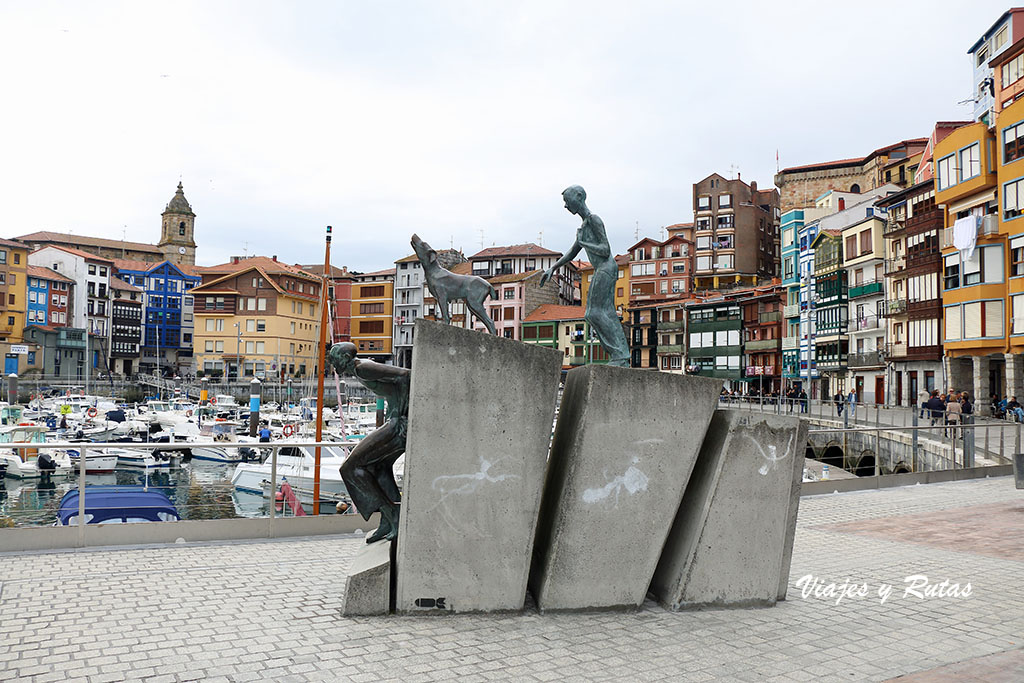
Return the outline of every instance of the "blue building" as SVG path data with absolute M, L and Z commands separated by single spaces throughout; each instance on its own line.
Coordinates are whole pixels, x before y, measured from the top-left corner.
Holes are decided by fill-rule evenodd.
M 145 299 L 142 347 L 138 366 L 139 371 L 149 373 L 186 375 L 195 373 L 193 358 L 194 307 L 192 295 L 186 293 L 201 283 L 201 277 L 193 266 L 165 261 L 157 263 L 122 260 L 115 260 L 115 274 L 123 281 L 143 290 Z
M 800 322 L 800 284 L 801 283 L 799 233 L 804 224 L 805 214 L 810 210 L 802 209 L 789 210 L 781 216 L 781 238 L 782 282 L 786 292 L 783 307 L 782 375 L 785 385 L 802 387 L 799 370 Z
M 48 268 L 29 264 L 27 268 L 27 300 L 26 325 L 43 325 L 53 327 L 64 327 L 70 324 L 70 313 L 69 304 L 71 292 L 74 282 L 70 279 Z

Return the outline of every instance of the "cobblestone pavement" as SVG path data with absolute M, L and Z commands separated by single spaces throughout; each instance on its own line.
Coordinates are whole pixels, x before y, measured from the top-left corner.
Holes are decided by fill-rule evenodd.
M 0 555 L 0 680 L 118 681 L 253 680 L 429 681 L 457 679 L 462 683 L 492 680 L 555 681 L 626 680 L 882 680 L 913 674 L 908 680 L 948 680 L 969 673 L 981 680 L 1024 680 L 1024 557 L 1003 552 L 1021 539 L 1002 540 L 990 532 L 980 544 L 957 544 L 956 539 L 1021 514 L 1024 493 L 1002 478 L 809 497 L 802 500 L 788 600 L 771 609 L 669 613 L 650 601 L 637 613 L 356 618 L 340 618 L 340 575 L 363 540 L 350 536 Z M 904 578 L 913 575 L 971 586 L 971 596 L 921 599 L 904 595 Z M 867 597 L 800 597 L 805 574 L 830 582 L 868 584 Z M 920 541 L 915 532 L 931 515 L 941 530 Z M 876 592 L 882 583 L 895 587 L 883 605 Z M 908 516 L 901 534 L 899 516 Z

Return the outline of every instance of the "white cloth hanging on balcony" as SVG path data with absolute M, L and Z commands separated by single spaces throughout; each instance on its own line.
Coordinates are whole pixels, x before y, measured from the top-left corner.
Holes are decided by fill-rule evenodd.
M 976 245 L 976 241 L 980 217 L 975 215 L 971 215 L 956 220 L 953 227 L 953 245 L 965 255 L 965 260 L 969 260 L 973 255 Z

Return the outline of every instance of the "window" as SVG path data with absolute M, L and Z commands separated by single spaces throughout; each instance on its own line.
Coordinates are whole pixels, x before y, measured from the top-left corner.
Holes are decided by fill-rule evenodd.
M 794 278 L 794 273 L 793 258 L 788 256 L 784 261 L 784 278 L 789 279 Z
M 1005 88 L 1009 85 L 1024 77 L 1024 53 L 1008 62 L 1001 67 L 1001 73 L 1002 87 Z
M 711 248 L 711 236 L 698 236 L 696 239 L 696 250 L 707 250 Z M 634 275 L 636 274 L 634 271 Z
M 1003 184 L 1003 216 L 1004 220 L 1010 220 L 1020 216 L 1024 207 L 1024 178 Z
M 980 175 L 980 143 L 975 143 L 959 152 L 960 158 L 960 178 L 961 182 Z
M 711 269 L 711 256 L 698 256 L 696 260 L 696 268 L 698 271 Z
M 706 217 L 696 219 L 696 230 L 707 230 L 711 229 L 710 218 Z
M 710 209 L 711 197 L 706 195 L 702 195 L 704 196 L 699 196 L 697 202 L 698 210 L 706 210 Z
M 99 270 L 99 274 L 102 278 L 107 276 L 107 268 L 105 267 L 100 267 Z
M 256 354 L 265 354 L 265 341 L 256 341 Z
M 515 299 L 515 287 L 507 287 L 503 289 L 503 298 L 507 300 L 508 299 Z
M 1004 163 L 1008 163 L 1024 156 L 1024 122 L 1016 124 L 1003 129 Z
M 88 264 L 88 274 L 91 275 L 95 275 L 96 273 L 96 266 L 92 264 Z
M 381 297 L 385 295 L 385 287 L 382 285 L 378 285 L 374 286 L 366 286 L 360 287 L 360 292 L 359 296 L 362 298 Z
M 303 313 L 303 303 L 301 302 L 297 302 L 296 306 L 298 315 Z
M 729 254 L 721 255 L 717 256 L 716 268 L 723 269 L 732 269 L 734 260 L 733 255 Z
M 860 254 L 864 254 L 870 252 L 872 248 L 871 240 L 872 234 L 871 229 L 866 229 L 860 233 L 859 237 L 860 239 Z
M 214 341 L 212 340 L 207 340 L 205 343 L 205 351 L 209 353 L 215 352 L 214 351 Z
M 224 342 L 223 340 L 219 340 L 215 342 L 215 344 L 216 352 L 221 353 L 223 353 L 224 349 Z
M 1018 237 L 1010 240 L 1011 257 L 1010 274 L 1011 277 L 1024 276 L 1024 237 Z
M 255 319 L 246 319 L 246 332 L 255 332 Z
M 295 335 L 296 331 L 296 324 L 295 322 L 291 322 L 290 327 L 290 334 Z
M 360 314 L 383 314 L 385 311 L 385 303 L 360 303 Z
M 734 217 L 732 214 L 717 216 L 717 227 L 720 229 L 729 229 L 734 228 Z
M 942 190 L 950 187 L 956 183 L 957 179 L 954 155 L 950 155 L 939 160 L 937 167 L 938 176 L 937 183 L 938 190 Z
M 250 354 L 255 353 L 255 343 L 252 341 L 245 341 L 245 353 Z
M 186 224 L 183 220 L 181 223 L 180 221 L 178 228 L 179 236 L 184 236 L 186 233 Z
M 266 319 L 257 319 L 256 324 L 256 332 L 266 332 Z
M 718 199 L 719 199 L 718 204 L 720 208 L 728 208 L 732 206 L 731 199 L 731 194 L 721 194 Z
M 374 321 L 360 321 L 359 326 L 359 330 L 360 334 L 383 334 L 384 330 L 384 321 L 378 320 Z
M 263 311 L 267 310 L 267 298 L 257 298 L 257 311 Z

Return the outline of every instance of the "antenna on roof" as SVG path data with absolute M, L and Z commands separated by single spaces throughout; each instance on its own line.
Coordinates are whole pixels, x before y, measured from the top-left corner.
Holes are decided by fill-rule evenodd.
M 243 250 L 243 254 L 244 258 L 248 258 L 248 242 L 245 242 L 244 245 Z
M 739 166 L 738 166 L 734 164 L 730 164 L 730 171 L 731 179 L 735 180 L 739 170 Z
M 635 221 L 634 241 L 638 241 L 639 239 L 639 225 L 638 221 L 639 220 Z
M 480 238 L 480 243 L 481 251 L 484 247 L 484 231 L 482 228 L 477 230 L 479 234 Z
M 543 230 L 539 230 L 538 236 L 539 246 L 543 247 Z

